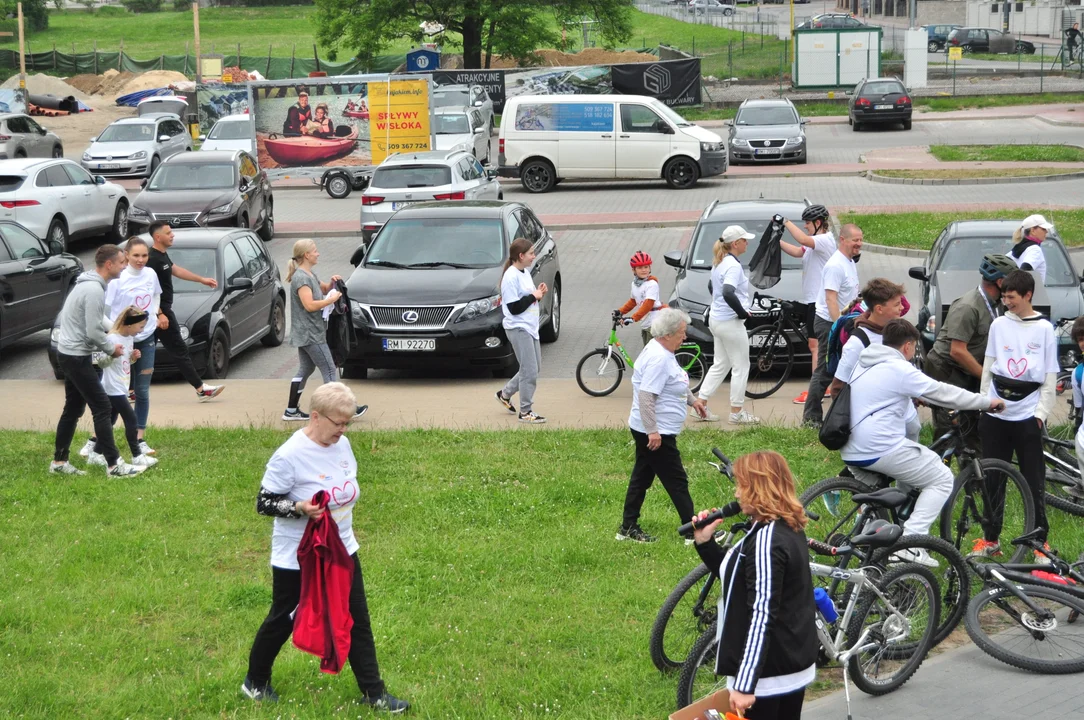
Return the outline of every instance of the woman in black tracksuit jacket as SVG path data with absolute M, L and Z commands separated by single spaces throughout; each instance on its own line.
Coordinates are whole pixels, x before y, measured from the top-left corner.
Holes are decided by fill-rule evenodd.
M 804 529 L 807 519 L 795 491 L 795 482 L 783 456 L 769 450 L 741 456 L 735 463 L 735 495 L 744 514 L 754 522 L 750 532 L 725 554 L 712 537 L 720 520 L 695 531 L 696 548 L 705 564 L 720 576 L 723 590 L 719 605 L 719 638 L 715 674 L 726 676 L 732 711 L 743 711 L 749 720 L 791 720 L 800 718 L 806 685 L 813 681 L 819 646 L 815 623 L 815 605 L 807 542 Z

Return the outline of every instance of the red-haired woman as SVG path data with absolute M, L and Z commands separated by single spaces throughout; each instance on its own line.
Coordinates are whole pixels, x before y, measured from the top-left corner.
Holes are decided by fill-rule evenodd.
M 698 529 L 694 535 L 697 550 L 708 568 L 717 569 L 724 589 L 719 604 L 719 638 L 715 674 L 726 676 L 732 710 L 743 712 L 748 720 L 794 720 L 800 717 L 806 686 L 814 680 L 819 643 L 815 625 L 815 606 L 807 543 L 804 533 L 807 518 L 796 494 L 794 478 L 783 456 L 771 451 L 759 451 L 738 458 L 734 466 L 736 500 L 753 525 L 743 540 L 724 554 L 712 537 L 721 520 Z M 702 519 L 709 511 L 702 511 L 697 518 Z

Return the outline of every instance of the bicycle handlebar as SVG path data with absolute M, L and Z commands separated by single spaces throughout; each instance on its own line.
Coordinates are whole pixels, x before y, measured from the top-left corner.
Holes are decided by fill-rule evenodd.
M 819 555 L 831 556 L 835 556 L 839 553 L 839 548 L 830 545 L 821 541 L 814 539 L 808 539 L 808 545 L 811 550 Z

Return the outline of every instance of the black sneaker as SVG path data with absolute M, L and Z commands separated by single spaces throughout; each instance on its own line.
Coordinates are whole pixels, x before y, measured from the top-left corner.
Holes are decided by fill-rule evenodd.
M 356 407 L 356 411 L 352 418 L 355 420 L 360 418 L 366 413 L 368 409 L 368 405 L 360 405 Z
M 310 419 L 310 415 L 298 409 L 288 409 L 284 411 L 281 419 L 284 421 L 306 421 Z
M 509 398 L 507 399 L 503 397 L 501 390 L 498 390 L 495 395 L 496 399 L 508 410 L 513 413 L 517 412 L 516 408 Z
M 546 423 L 546 419 L 532 411 L 528 411 L 527 413 L 519 413 L 518 418 L 519 422 L 531 424 L 542 424 Z
M 262 686 L 256 686 L 247 675 L 240 689 L 244 695 L 257 702 L 269 702 L 274 703 L 279 701 L 279 697 L 272 687 L 269 683 Z
M 383 710 L 393 714 L 398 714 L 407 711 L 410 707 L 409 703 L 386 692 L 377 696 L 368 696 L 364 695 L 357 701 L 361 704 L 369 706 L 377 710 Z
M 657 538 L 646 534 L 638 525 L 631 528 L 620 528 L 617 533 L 615 539 L 619 541 L 630 540 L 641 543 L 651 543 L 656 542 Z

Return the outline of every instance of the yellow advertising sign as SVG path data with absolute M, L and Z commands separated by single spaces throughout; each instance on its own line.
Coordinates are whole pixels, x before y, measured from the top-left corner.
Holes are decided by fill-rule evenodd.
M 429 108 L 428 81 L 424 79 L 409 79 L 386 82 L 372 82 L 368 84 L 368 104 L 370 116 L 369 126 L 372 152 L 372 164 L 379 164 L 391 153 L 429 150 L 431 138 Z
M 223 74 L 221 79 L 223 83 L 231 83 L 233 82 L 233 78 L 232 74 Z
M 950 60 L 957 61 L 962 59 L 962 47 L 952 47 L 948 49 L 948 59 Z

